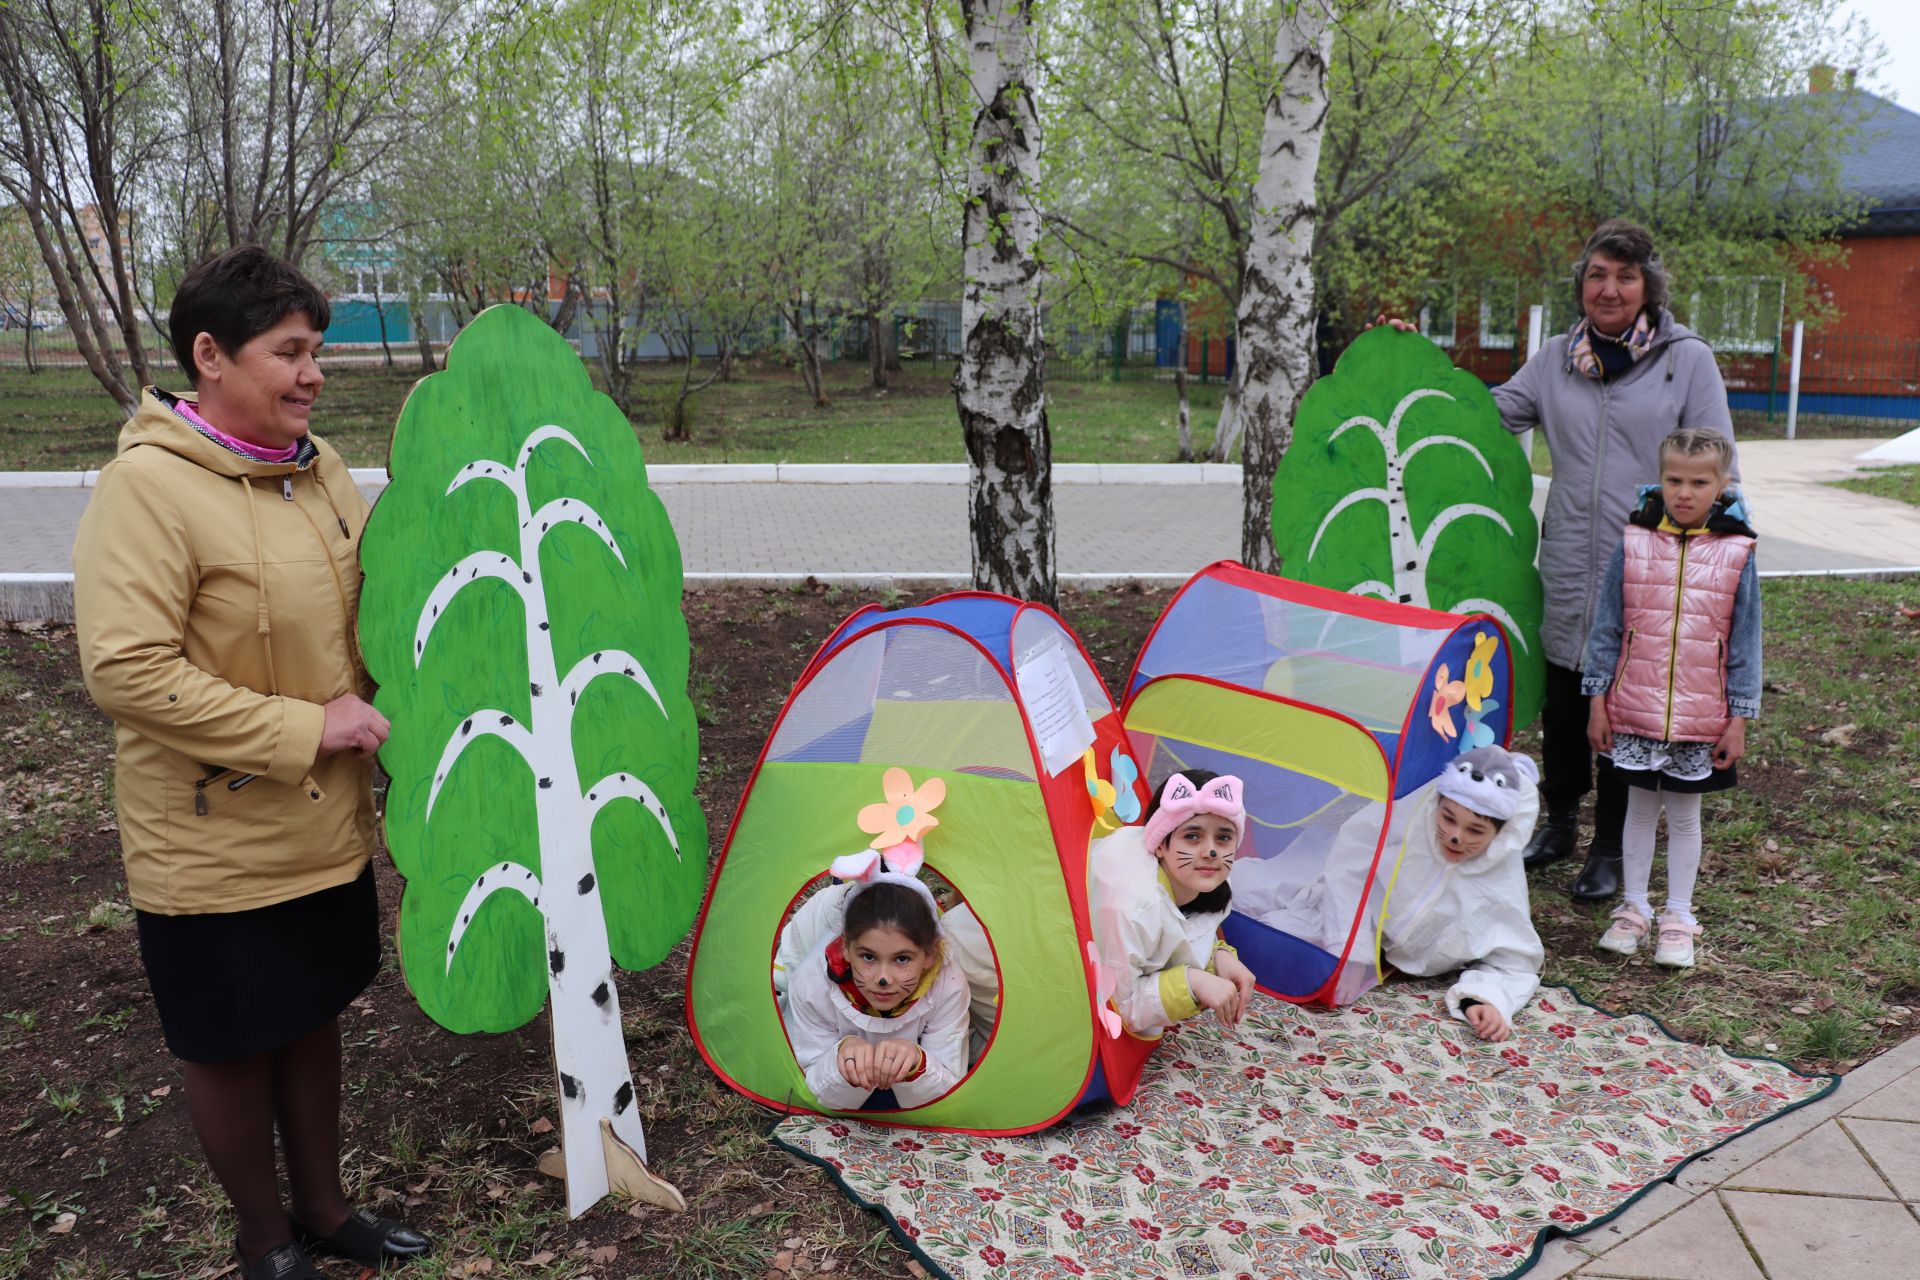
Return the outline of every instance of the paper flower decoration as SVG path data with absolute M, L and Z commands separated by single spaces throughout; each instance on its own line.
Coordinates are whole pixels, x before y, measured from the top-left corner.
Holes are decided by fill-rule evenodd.
M 1485 699 L 1478 709 L 1469 709 L 1466 716 L 1466 725 L 1458 744 L 1458 752 L 1463 753 L 1480 747 L 1495 745 L 1494 730 L 1483 722 L 1483 716 L 1498 709 L 1501 704 L 1495 699 Z
M 1483 700 L 1492 692 L 1494 685 L 1492 661 L 1498 647 L 1498 634 L 1476 633 L 1472 654 L 1466 665 L 1464 676 L 1465 699 L 1470 711 L 1480 711 Z
M 1444 739 L 1450 740 L 1458 736 L 1451 717 L 1451 709 L 1465 698 L 1465 683 L 1459 680 L 1449 680 L 1449 668 L 1443 663 L 1438 668 L 1435 681 L 1435 690 L 1430 706 L 1430 720 L 1436 732 Z
M 1114 813 L 1123 824 L 1137 821 L 1141 815 L 1142 809 L 1134 785 L 1139 776 L 1138 767 L 1127 753 L 1116 748 L 1112 753 L 1110 760 L 1112 786 L 1117 794 L 1113 804 Z
M 923 833 L 939 824 L 932 812 L 945 798 L 945 784 L 941 778 L 931 778 L 916 789 L 907 770 L 891 766 L 882 775 L 883 802 L 864 806 L 858 814 L 857 823 L 861 830 L 875 836 L 869 847 L 883 850 L 904 842 L 919 840 Z
M 1117 1039 L 1121 1035 L 1124 1025 L 1122 1018 L 1109 1004 L 1116 985 L 1115 975 L 1100 962 L 1093 942 L 1087 941 L 1085 946 L 1090 972 L 1093 978 L 1095 999 L 1099 1018 L 1109 1037 Z
M 1099 777 L 1097 770 L 1097 757 L 1094 749 L 1090 747 L 1084 753 L 1082 759 L 1086 790 L 1092 803 L 1097 827 L 1114 826 L 1105 821 L 1108 815 L 1115 809 L 1116 789 L 1113 783 Z

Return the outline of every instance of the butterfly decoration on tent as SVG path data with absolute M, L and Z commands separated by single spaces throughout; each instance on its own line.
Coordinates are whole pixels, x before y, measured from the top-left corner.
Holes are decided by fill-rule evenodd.
M 1103 836 L 1138 820 L 1141 815 L 1141 808 L 1134 784 L 1139 777 L 1138 768 L 1128 754 L 1116 747 L 1111 754 L 1109 762 L 1110 778 L 1104 779 L 1099 776 L 1096 750 L 1090 747 L 1083 755 L 1082 761 L 1088 795 L 1095 813 L 1094 836 Z
M 1124 1027 L 1123 1019 L 1110 1003 L 1116 984 L 1116 976 L 1099 960 L 1094 942 L 1088 941 L 1084 944 L 1090 970 L 1094 981 L 1094 993 L 1100 1022 L 1110 1038 L 1119 1039 Z

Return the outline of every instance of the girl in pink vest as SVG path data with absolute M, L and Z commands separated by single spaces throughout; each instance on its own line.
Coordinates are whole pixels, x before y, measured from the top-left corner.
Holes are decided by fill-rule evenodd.
M 1650 931 L 1649 889 L 1657 821 L 1664 807 L 1668 833 L 1668 899 L 1660 920 L 1655 963 L 1680 969 L 1694 965 L 1694 940 L 1701 932 L 1690 903 L 1701 857 L 1701 794 L 1736 786 L 1735 763 L 1745 751 L 1745 722 L 1758 714 L 1761 692 L 1761 608 L 1752 532 L 1740 494 L 1729 486 L 1731 443 L 1716 431 L 1683 428 L 1668 435 L 1661 447 L 1661 482 L 1645 487 L 1604 579 L 1583 663 L 1582 691 L 1591 697 L 1589 739 L 1629 784 L 1629 802 L 1623 839 L 1624 899 L 1597 945 L 1620 955 L 1634 954 Z

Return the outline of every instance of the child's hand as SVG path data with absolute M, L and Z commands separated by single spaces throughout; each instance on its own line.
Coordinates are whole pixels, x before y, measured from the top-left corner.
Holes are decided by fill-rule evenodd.
M 872 1081 L 871 1087 L 878 1089 L 893 1087 L 915 1073 L 924 1061 L 924 1052 L 917 1043 L 903 1039 L 890 1039 L 873 1046 Z
M 1591 704 L 1587 737 L 1590 745 L 1595 752 L 1603 754 L 1610 753 L 1613 747 L 1611 726 L 1606 707 L 1605 695 L 1596 695 L 1590 698 Z
M 860 1037 L 847 1036 L 843 1038 L 836 1049 L 837 1062 L 841 1076 L 850 1085 L 856 1088 L 874 1089 L 880 1087 L 874 1083 L 875 1047 Z
M 1239 987 L 1224 977 L 1189 965 L 1187 972 L 1189 985 L 1197 1002 L 1203 1007 L 1213 1011 L 1224 1027 L 1231 1028 L 1237 1025 L 1243 1011 L 1244 1001 Z
M 1214 951 L 1214 973 L 1233 983 L 1240 994 L 1243 1014 L 1249 1004 L 1256 984 L 1255 974 L 1232 952 L 1223 949 Z
M 1466 1006 L 1463 1012 L 1464 1017 L 1470 1027 L 1480 1039 L 1494 1043 L 1504 1042 L 1511 1035 L 1511 1027 L 1507 1019 L 1491 1005 L 1481 1002 Z
M 1717 768 L 1728 768 L 1744 756 L 1745 745 L 1745 729 L 1746 721 L 1744 717 L 1734 716 L 1717 742 L 1712 755 L 1712 763 Z

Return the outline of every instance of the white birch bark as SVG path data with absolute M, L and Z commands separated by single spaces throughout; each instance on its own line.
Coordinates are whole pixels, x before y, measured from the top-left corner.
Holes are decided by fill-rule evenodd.
M 647 1152 L 628 1060 L 592 841 L 594 817 L 611 802 L 624 799 L 641 803 L 680 853 L 677 839 L 663 802 L 634 775 L 622 772 L 596 781 L 580 779 L 573 746 L 573 713 L 584 686 L 603 675 L 634 681 L 666 712 L 640 660 L 621 650 L 604 650 L 585 656 L 564 677 L 555 664 L 539 550 L 545 535 L 563 523 L 576 523 L 596 534 L 622 565 L 625 558 L 601 516 L 580 499 L 556 498 L 532 510 L 525 481 L 526 464 L 540 444 L 553 441 L 586 453 L 568 431 L 548 424 L 528 436 L 514 465 L 486 459 L 471 463 L 450 483 L 449 494 L 473 480 L 495 480 L 514 492 L 521 535 L 518 559 L 493 551 L 472 553 L 453 566 L 426 600 L 417 626 L 415 661 L 422 657 L 435 624 L 454 595 L 475 580 L 493 578 L 509 584 L 523 600 L 531 713 L 525 725 L 498 708 L 477 710 L 449 737 L 428 798 L 428 815 L 463 750 L 482 737 L 497 736 L 515 749 L 531 771 L 536 807 L 539 872 L 512 861 L 496 864 L 477 878 L 455 917 L 445 957 L 451 969 L 462 937 L 486 900 L 498 892 L 518 893 L 540 910 L 545 918 L 552 1046 L 557 1078 L 569 1217 L 578 1217 L 615 1187 L 633 1191 L 619 1154 L 602 1139 L 602 1120 L 643 1166 Z
M 1056 600 L 1055 548 L 1040 306 L 1040 269 L 1034 253 L 1042 225 L 1031 195 L 1037 178 L 1040 132 L 1030 76 L 1034 59 L 1031 0 L 963 0 L 975 112 L 963 226 L 962 354 L 953 384 L 969 459 L 973 578 L 976 586 L 1050 604 Z
M 1255 184 L 1247 262 L 1236 320 L 1240 382 L 1233 426 L 1243 434 L 1243 520 L 1241 561 L 1264 572 L 1278 571 L 1271 526 L 1273 476 L 1290 440 L 1296 411 L 1313 373 L 1315 316 L 1311 253 L 1315 231 L 1315 179 L 1328 107 L 1326 84 L 1332 37 L 1331 0 L 1293 0 L 1275 33 L 1274 87 L 1267 101 L 1258 176 Z

